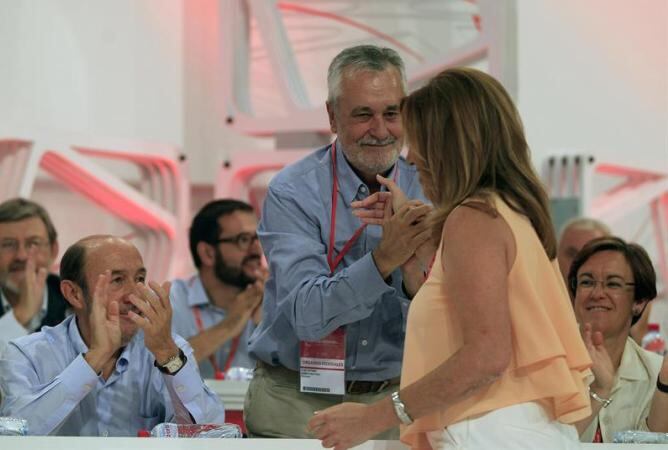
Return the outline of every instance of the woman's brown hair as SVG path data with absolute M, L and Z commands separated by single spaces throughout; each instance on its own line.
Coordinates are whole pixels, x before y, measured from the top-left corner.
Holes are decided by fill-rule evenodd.
M 426 85 L 409 95 L 403 102 L 402 114 L 411 155 L 419 170 L 424 191 L 435 207 L 433 234 L 436 241 L 440 240 L 444 222 L 455 207 L 471 197 L 481 198 L 492 207 L 489 195 L 495 192 L 515 211 L 528 217 L 550 259 L 556 258 L 556 240 L 550 214 L 547 194 L 531 163 L 530 154 L 520 117 L 510 97 L 500 83 L 488 74 L 471 68 L 452 68 L 441 72 Z

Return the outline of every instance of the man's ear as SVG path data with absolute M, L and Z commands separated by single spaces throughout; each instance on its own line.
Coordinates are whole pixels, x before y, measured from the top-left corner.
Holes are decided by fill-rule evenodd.
M 75 311 L 83 309 L 87 306 L 84 298 L 82 289 L 76 284 L 70 280 L 61 280 L 60 285 L 61 292 L 62 294 Z
M 203 266 L 208 267 L 213 267 L 215 263 L 215 247 L 203 241 L 197 243 L 196 251 Z
M 330 129 L 333 134 L 337 134 L 337 129 L 335 113 L 335 105 L 331 104 L 328 102 L 326 102 L 326 107 L 328 115 L 330 125 Z

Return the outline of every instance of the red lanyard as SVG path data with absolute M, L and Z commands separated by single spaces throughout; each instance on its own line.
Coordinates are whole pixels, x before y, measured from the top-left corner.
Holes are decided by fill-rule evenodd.
M 336 217 L 338 193 L 338 179 L 336 169 L 336 140 L 330 147 L 331 158 L 332 162 L 332 175 L 333 179 L 332 188 L 332 200 L 331 213 L 330 236 L 327 258 L 330 269 L 330 275 L 333 274 L 336 268 L 353 245 L 363 232 L 367 224 L 363 224 L 358 228 L 350 239 L 345 243 L 343 248 L 336 257 L 334 256 L 335 248 Z M 395 183 L 398 177 L 399 167 L 397 163 L 394 178 Z
M 220 370 L 214 355 L 209 356 L 209 360 L 212 365 L 214 369 L 214 378 L 218 380 L 225 379 L 225 374 L 229 369 L 237 351 L 240 339 L 238 335 L 232 341 L 230 352 L 229 352 L 225 362 L 223 371 Z M 199 331 L 200 332 L 204 331 L 204 328 L 202 320 L 200 311 L 198 307 L 191 308 L 192 309 L 196 324 Z

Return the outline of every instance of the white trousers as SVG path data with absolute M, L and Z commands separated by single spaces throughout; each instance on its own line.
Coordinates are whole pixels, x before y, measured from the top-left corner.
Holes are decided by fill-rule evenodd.
M 562 450 L 579 449 L 580 445 L 577 432 L 574 426 L 560 423 L 549 419 L 543 408 L 537 403 L 527 402 L 495 410 L 473 419 L 465 420 L 449 426 L 441 431 L 428 432 L 428 438 L 433 450 L 439 450 L 464 449 L 469 450 L 486 449 L 519 449 Z

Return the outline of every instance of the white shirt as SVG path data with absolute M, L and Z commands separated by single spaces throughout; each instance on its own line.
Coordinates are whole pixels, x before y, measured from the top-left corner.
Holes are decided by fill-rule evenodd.
M 12 307 L 7 300 L 1 289 L 0 291 L 0 299 L 4 312 L 0 319 L 0 355 L 9 341 L 36 331 L 46 316 L 48 304 L 48 290 L 45 283 L 44 289 L 42 306 L 40 310 L 31 320 L 26 328 L 16 320 L 15 316 L 12 312 Z

